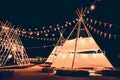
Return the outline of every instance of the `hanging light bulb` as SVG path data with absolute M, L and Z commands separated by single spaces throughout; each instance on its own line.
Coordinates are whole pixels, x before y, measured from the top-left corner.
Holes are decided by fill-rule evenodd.
M 94 11 L 93 10 L 95 9 L 95 5 L 91 5 L 90 8 L 90 10 Z

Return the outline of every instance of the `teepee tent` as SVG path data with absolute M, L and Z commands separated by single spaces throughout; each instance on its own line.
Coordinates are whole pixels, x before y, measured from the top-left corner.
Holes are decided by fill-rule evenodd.
M 87 28 L 87 27 L 84 22 L 83 16 L 85 11 L 83 11 L 83 12 L 78 10 L 78 12 L 77 13 L 79 18 L 78 21 L 68 37 L 62 47 L 60 51 L 55 60 L 51 66 L 51 67 L 55 67 L 59 69 L 60 68 L 77 69 L 87 69 L 91 68 L 96 69 L 102 69 L 109 68 L 109 69 L 113 68 L 112 64 L 111 64 L 102 51 L 93 38 L 91 34 Z M 69 39 L 71 35 L 75 29 L 77 29 L 77 33 L 76 38 L 69 40 Z M 80 35 L 82 31 L 83 29 L 86 32 L 87 36 L 83 37 L 84 36 L 80 36 Z M 82 8 L 81 10 L 83 10 Z M 83 27 L 82 25 L 83 23 Z
M 63 35 L 64 31 L 62 31 L 58 30 L 60 34 L 59 40 L 58 41 L 56 45 L 52 51 L 49 56 L 45 62 L 46 63 L 50 63 L 51 64 L 56 58 L 56 57 L 58 54 L 63 44 L 65 39 L 64 39 Z
M 23 45 L 21 40 L 20 37 L 19 29 L 14 29 L 13 25 L 12 27 L 10 23 L 6 22 L 5 24 L 2 23 L 0 27 L 1 28 L 0 33 L 0 40 L 1 38 L 0 43 L 1 43 L 0 46 L 0 68 L 2 65 L 2 67 L 6 65 L 7 61 L 9 61 L 9 59 L 13 57 L 14 58 L 14 62 L 19 66 L 23 66 L 31 64 L 30 63 L 30 62 L 28 58 L 28 56 Z
M 74 65 L 73 68 L 92 68 L 90 67 L 95 68 L 108 68 L 106 67 L 111 68 L 109 67 L 113 68 L 112 64 L 109 61 L 105 56 L 102 51 L 101 51 L 99 47 L 96 43 L 92 37 L 88 37 L 86 38 L 79 38 L 78 40 L 78 44 L 76 52 L 77 53 L 74 61 Z M 71 39 L 73 40 L 67 40 L 64 44 L 62 48 L 57 57 L 52 65 L 52 67 L 61 68 L 71 68 L 72 66 L 73 59 L 74 55 L 74 51 L 75 39 Z

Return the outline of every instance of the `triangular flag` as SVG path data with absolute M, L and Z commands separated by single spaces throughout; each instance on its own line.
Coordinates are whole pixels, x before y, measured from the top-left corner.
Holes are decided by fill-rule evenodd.
M 63 28 L 63 26 L 60 27 Z
M 92 23 L 92 21 L 94 20 L 90 19 L 90 23 Z
M 107 33 L 104 33 L 104 38 L 106 38 Z
M 97 30 L 97 34 L 99 34 L 99 30 Z
M 104 23 L 104 27 L 106 27 L 107 23 Z
M 44 33 L 46 33 L 46 30 L 44 30 Z
M 97 22 L 97 20 L 95 20 L 94 23 L 95 25 Z
M 100 32 L 100 36 L 102 36 L 102 33 L 104 32 Z
M 112 35 L 110 33 L 109 35 L 109 39 L 111 39 Z
M 73 20 L 73 23 L 75 23 L 75 20 Z
M 94 34 L 96 31 L 96 29 L 94 29 Z
M 90 19 L 86 18 L 86 22 L 87 21 Z
M 56 28 L 54 28 L 54 31 L 56 31 Z
M 112 26 L 112 24 L 110 24 L 109 27 L 110 29 Z
M 93 27 L 91 27 L 91 32 L 93 29 Z
M 49 27 L 52 28 L 52 26 Z
M 71 25 L 71 22 L 69 22 L 69 25 Z
M 67 24 L 65 24 L 65 27 L 67 27 Z

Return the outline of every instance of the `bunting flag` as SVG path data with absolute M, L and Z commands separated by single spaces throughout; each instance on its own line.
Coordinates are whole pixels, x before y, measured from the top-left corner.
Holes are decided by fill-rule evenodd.
M 97 30 L 97 34 L 99 34 L 99 30 Z
M 58 27 L 59 25 L 60 24 L 55 25 Z
M 94 29 L 94 33 L 96 33 L 96 29 Z
M 91 18 L 90 20 L 91 24 L 93 21 Z
M 107 23 L 104 23 L 104 27 L 106 27 Z
M 109 27 L 110 29 L 112 26 L 112 24 L 110 24 Z
M 63 28 L 63 26 L 60 27 Z
M 75 23 L 75 20 L 73 20 L 73 23 Z
M 87 23 L 89 19 L 87 17 L 86 19 Z
M 31 31 L 31 29 L 28 30 Z
M 26 34 L 32 35 L 35 34 L 36 36 L 39 36 L 39 34 L 49 33 L 49 32 L 53 32 L 54 31 L 60 30 L 61 28 L 63 29 L 63 28 L 65 28 L 72 25 L 74 23 L 74 25 L 78 19 L 75 19 L 69 22 L 67 21 L 67 22 L 65 22 L 64 26 L 60 26 L 58 23 L 56 26 L 53 27 L 51 24 L 48 28 L 50 29 L 47 29 L 46 25 L 45 27 L 42 27 L 42 30 L 40 31 L 38 30 L 38 28 L 34 28 L 33 31 L 32 30 L 30 27 L 29 29 L 20 29 L 20 33 L 26 35 Z M 39 33 L 38 33 L 39 32 Z
M 42 28 L 45 29 L 45 27 Z
M 100 36 L 102 36 L 103 32 L 100 32 Z
M 49 30 L 46 31 L 49 32 Z
M 65 27 L 67 27 L 67 24 L 65 24 Z
M 93 29 L 93 27 L 91 27 L 91 32 Z
M 88 22 L 90 19 L 90 23 L 93 23 L 94 20 L 94 24 L 100 23 L 99 24 L 100 27 L 103 23 L 103 25 L 105 28 L 108 24 L 110 29 L 113 25 L 108 23 L 95 20 L 87 18 L 85 20 Z
M 106 38 L 107 33 L 104 33 L 104 38 Z
M 97 36 L 99 33 L 100 36 L 104 35 L 104 39 L 105 37 L 106 39 L 108 34 L 108 39 L 114 38 L 115 40 L 117 37 L 120 38 L 120 35 L 117 35 L 109 33 L 103 32 L 99 30 L 97 30 L 97 29 L 93 27 L 88 24 L 90 26 L 88 26 L 91 31 L 94 30 L 94 33 L 97 33 Z
M 69 25 L 71 25 L 71 22 L 69 22 Z
M 97 24 L 97 20 L 96 21 L 95 19 L 94 24 Z
M 109 39 L 111 39 L 112 35 L 110 33 L 109 35 Z
M 52 26 L 48 26 L 51 28 L 52 28 Z

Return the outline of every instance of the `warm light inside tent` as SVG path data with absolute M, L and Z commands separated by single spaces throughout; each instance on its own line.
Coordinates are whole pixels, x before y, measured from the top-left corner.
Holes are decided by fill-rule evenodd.
M 94 40 L 91 38 L 89 41 L 91 44 L 94 43 Z
M 80 38 L 80 42 L 83 44 L 85 44 L 85 40 L 82 38 Z
M 74 40 L 70 40 L 70 43 L 73 43 Z
M 93 58 L 97 58 L 97 55 L 99 54 L 93 54 L 92 56 Z
M 88 56 L 88 54 L 81 54 L 82 59 L 83 58 L 87 58 Z
M 74 54 L 72 53 L 71 52 L 69 56 L 72 57 L 73 57 Z

